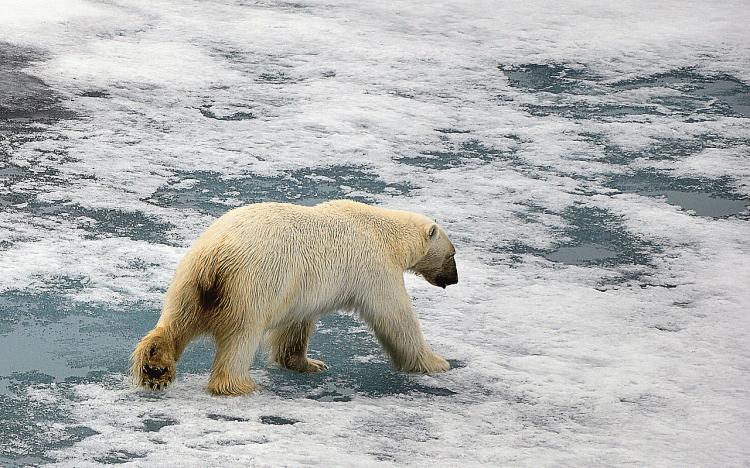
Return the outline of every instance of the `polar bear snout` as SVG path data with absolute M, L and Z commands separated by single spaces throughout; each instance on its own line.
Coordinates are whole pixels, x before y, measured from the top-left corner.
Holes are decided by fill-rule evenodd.
M 428 271 L 417 271 L 417 273 L 422 275 L 430 284 L 440 287 L 444 289 L 448 286 L 458 283 L 458 275 L 454 257 L 452 256 L 447 257 L 439 267 Z
M 441 269 L 434 279 L 434 284 L 444 289 L 448 286 L 458 283 L 458 276 L 456 264 L 455 259 L 451 256 L 444 262 Z

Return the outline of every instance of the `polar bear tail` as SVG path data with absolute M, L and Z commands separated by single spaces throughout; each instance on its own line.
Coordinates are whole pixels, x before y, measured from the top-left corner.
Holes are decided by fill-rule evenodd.
M 146 335 L 137 345 L 131 356 L 131 364 L 130 373 L 135 385 L 154 390 L 161 390 L 167 387 L 175 378 L 176 356 L 175 341 L 167 327 L 157 326 Z

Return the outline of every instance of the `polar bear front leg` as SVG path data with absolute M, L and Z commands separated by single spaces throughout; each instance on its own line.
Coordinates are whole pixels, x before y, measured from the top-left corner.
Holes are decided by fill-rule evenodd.
M 432 374 L 447 371 L 450 367 L 449 363 L 442 357 L 434 353 L 424 339 L 418 320 L 412 308 L 410 299 L 405 289 L 402 287 L 389 292 L 390 296 L 382 294 L 375 297 L 371 296 L 360 313 L 363 318 L 373 330 L 379 341 L 390 357 L 395 368 L 400 371 Z
M 215 395 L 243 395 L 251 392 L 256 388 L 256 384 L 250 377 L 249 370 L 260 341 L 260 334 L 255 331 L 230 331 L 224 334 L 214 336 L 217 348 L 208 385 L 209 392 Z
M 282 367 L 299 372 L 308 373 L 317 373 L 328 369 L 328 367 L 324 362 L 307 357 L 308 342 L 315 330 L 315 324 L 311 321 L 300 322 L 282 325 L 271 330 L 268 334 L 267 341 L 270 347 L 270 359 Z

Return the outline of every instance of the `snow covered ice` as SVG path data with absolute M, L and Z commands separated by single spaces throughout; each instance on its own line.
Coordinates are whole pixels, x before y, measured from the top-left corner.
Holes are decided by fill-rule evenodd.
M 746 2 L 338 1 L 163 1 L 3 0 L 0 11 L 0 464 L 131 465 L 508 466 L 743 466 L 750 462 L 750 105 L 750 10 Z M 178 368 L 178 382 L 163 395 L 131 389 L 125 374 L 132 346 L 155 322 L 171 273 L 193 239 L 220 213 L 243 203 L 270 200 L 312 204 L 331 198 L 347 198 L 422 212 L 442 222 L 456 243 L 460 283 L 443 291 L 411 276 L 406 279 L 427 339 L 454 367 L 443 375 L 419 376 L 395 373 L 367 328 L 353 316 L 335 315 L 323 320 L 311 345 L 311 356 L 324 358 L 332 369 L 318 376 L 299 375 L 270 367 L 260 358 L 251 373 L 262 389 L 247 398 L 213 398 L 204 391 L 213 350 L 210 341 L 192 344 Z

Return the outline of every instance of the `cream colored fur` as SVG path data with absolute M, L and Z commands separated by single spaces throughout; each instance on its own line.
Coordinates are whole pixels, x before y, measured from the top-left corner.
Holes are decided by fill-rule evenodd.
M 453 259 L 455 250 L 444 231 L 431 220 L 416 213 L 384 209 L 350 201 L 339 200 L 308 207 L 277 203 L 254 204 L 232 210 L 215 221 L 199 238 L 180 263 L 167 293 L 161 316 L 155 328 L 141 340 L 133 353 L 131 372 L 137 384 L 154 389 L 164 388 L 174 379 L 176 363 L 187 344 L 199 335 L 208 334 L 216 340 L 217 350 L 208 386 L 211 393 L 231 395 L 248 393 L 256 387 L 248 373 L 258 345 L 265 337 L 270 347 L 270 358 L 281 366 L 302 372 L 317 372 L 327 369 L 325 363 L 306 357 L 307 343 L 321 315 L 338 310 L 352 310 L 368 323 L 391 358 L 396 369 L 413 372 L 434 373 L 449 370 L 449 363 L 431 351 L 424 338 L 404 284 L 403 274 L 407 269 L 423 275 L 429 282 L 444 287 L 457 281 Z

